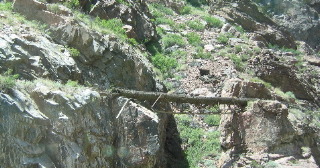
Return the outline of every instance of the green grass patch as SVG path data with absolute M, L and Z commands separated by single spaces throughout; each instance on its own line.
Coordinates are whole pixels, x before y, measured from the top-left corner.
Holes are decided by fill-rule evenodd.
M 10 2 L 6 2 L 4 3 L 0 3 L 0 11 L 12 11 L 13 10 L 12 3 Z
M 233 37 L 233 35 L 229 33 L 223 33 L 219 34 L 219 36 L 217 38 L 217 40 L 219 43 L 226 44 L 228 43 L 229 39 Z
M 170 76 L 170 71 L 178 66 L 178 63 L 176 59 L 174 58 L 169 57 L 159 53 L 155 55 L 151 58 L 151 59 L 154 66 L 160 70 L 163 74 L 168 74 L 166 75 Z
M 66 7 L 67 6 L 69 8 L 75 9 L 79 9 L 80 7 L 80 5 L 79 0 L 69 0 L 64 3 Z
M 94 24 L 98 25 L 100 27 L 105 29 L 110 30 L 116 34 L 125 38 L 126 38 L 126 34 L 124 29 L 123 28 L 124 24 L 122 23 L 121 19 L 116 18 L 107 20 L 101 19 L 98 17 L 96 17 L 95 21 L 94 19 Z
M 296 56 L 300 55 L 303 53 L 295 49 L 290 48 L 280 47 L 278 45 L 274 45 L 270 43 L 268 44 L 268 48 L 276 50 L 283 52 L 290 52 L 294 54 Z
M 191 14 L 192 10 L 192 7 L 188 5 L 184 6 L 180 11 L 179 10 L 180 14 L 184 15 Z
M 271 89 L 274 87 L 270 84 L 272 83 L 269 83 L 257 77 L 255 77 L 250 79 L 251 82 L 262 83 L 264 85 L 265 85 L 266 88 Z
M 75 48 L 70 47 L 68 48 L 67 48 L 69 52 L 72 57 L 76 57 L 80 56 L 80 54 L 79 50 L 78 50 Z
M 241 71 L 239 72 L 243 72 L 245 69 L 245 64 L 244 60 L 241 60 L 243 59 L 235 54 L 232 53 L 227 56 L 231 59 L 235 66 L 236 70 Z
M 202 5 L 206 5 L 209 3 L 205 0 L 185 0 L 193 6 L 198 7 L 200 7 Z
M 199 20 L 196 20 L 192 21 L 187 21 L 186 23 L 188 27 L 194 30 L 199 31 L 203 31 L 205 29 L 205 25 Z
M 14 74 L 12 73 L 13 71 L 12 69 L 8 69 L 3 75 L 0 75 L 0 90 L 4 90 L 12 88 L 16 85 L 16 82 L 19 76 L 18 74 Z
M 196 55 L 195 53 L 194 58 L 199 59 L 208 59 L 212 57 L 211 53 L 209 52 L 204 51 L 204 49 L 200 46 L 196 48 Z
M 198 164 L 202 161 L 204 157 L 211 155 L 216 156 L 218 156 L 221 150 L 220 148 L 220 144 L 219 140 L 220 134 L 218 131 L 208 132 L 204 131 L 204 129 L 200 128 L 196 128 L 191 126 L 193 121 L 191 117 L 187 115 L 177 115 L 175 116 L 177 123 L 178 129 L 183 145 L 187 147 L 184 150 L 190 167 L 197 167 Z
M 66 84 L 64 85 L 71 87 L 79 87 L 78 81 L 76 81 L 68 80 Z
M 165 48 L 172 47 L 170 46 L 179 45 L 177 46 L 182 47 L 186 46 L 186 43 L 182 37 L 183 36 L 181 36 L 177 34 L 165 34 L 167 35 L 163 36 L 162 40 L 161 40 L 164 47 Z
M 223 26 L 223 22 L 219 19 L 214 17 L 209 16 L 205 16 L 204 19 L 207 23 L 207 26 L 211 28 L 221 28 Z
M 200 35 L 196 34 L 198 33 L 192 32 L 191 33 L 187 33 L 186 36 L 189 43 L 190 44 L 194 46 L 200 46 L 201 44 L 201 39 Z
M 207 125 L 208 123 L 208 126 L 219 126 L 221 117 L 219 116 L 221 115 L 206 115 L 204 119 L 204 121 Z

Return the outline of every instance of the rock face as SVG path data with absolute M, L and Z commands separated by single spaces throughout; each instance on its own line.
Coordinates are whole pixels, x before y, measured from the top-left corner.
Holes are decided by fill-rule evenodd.
M 9 93 L 0 93 L 0 112 L 1 116 L 0 133 L 1 138 L 0 148 L 5 155 L 0 156 L 1 167 L 19 167 L 23 166 L 30 167 L 95 167 L 162 167 L 165 165 L 164 155 L 165 129 L 166 118 L 158 116 L 142 106 L 130 101 L 119 116 L 119 118 L 116 118 L 126 99 L 121 98 L 113 99 L 101 96 L 98 92 L 87 88 L 72 88 L 64 89 L 48 86 L 42 82 L 38 82 L 28 88 L 20 88 L 13 90 Z
M 165 167 L 168 162 L 166 158 L 168 151 L 174 158 L 175 154 L 170 153 L 166 140 L 176 139 L 166 135 L 169 120 L 167 115 L 158 115 L 137 103 L 130 100 L 124 108 L 123 106 L 127 99 L 113 96 L 96 91 L 108 89 L 112 86 L 141 90 L 155 91 L 159 85 L 155 81 L 147 58 L 143 57 L 140 50 L 122 42 L 113 35 L 103 35 L 87 28 L 84 24 L 78 22 L 67 16 L 60 16 L 65 20 L 50 28 L 50 36 L 35 31 L 29 27 L 22 27 L 22 30 L 15 31 L 7 27 L 0 31 L 0 71 L 4 72 L 13 68 L 13 73 L 20 75 L 19 79 L 28 80 L 18 82 L 17 87 L 0 92 L 0 149 L 2 153 L 0 157 L 0 167 L 124 167 Z M 14 10 L 31 18 L 31 9 L 39 15 L 46 10 L 41 2 L 29 0 L 25 1 L 15 0 L 14 5 Z M 77 81 L 83 85 L 94 86 L 95 89 L 83 87 L 76 88 L 61 84 L 69 80 Z M 40 16 L 32 18 L 47 23 L 52 24 Z M 173 148 L 181 149 L 178 142 L 168 145 Z M 72 48 L 80 53 L 72 55 Z M 169 131 L 176 134 L 176 130 Z M 45 78 L 48 80 L 42 80 L 38 78 Z
M 64 18 L 51 12 L 47 10 L 47 6 L 45 4 L 38 1 L 30 0 L 15 0 L 14 3 L 14 7 L 15 11 L 22 13 L 29 19 L 32 20 L 37 20 L 46 23 L 50 25 L 57 24 L 65 21 Z
M 263 13 L 259 11 L 257 5 L 252 2 L 253 1 L 247 0 L 242 1 L 234 1 L 221 3 L 217 6 L 216 1 L 211 1 L 211 7 L 213 12 L 225 18 L 229 21 L 237 24 L 242 26 L 246 30 L 250 32 L 254 32 L 259 35 L 263 37 L 267 42 L 281 47 L 290 48 L 296 48 L 296 45 L 294 39 L 290 34 L 290 33 L 286 31 L 279 28 L 272 20 L 267 17 Z
M 320 0 L 303 1 L 295 0 L 294 1 L 278 0 L 268 1 L 270 0 L 258 0 L 259 4 L 265 12 L 271 15 L 273 20 L 279 25 L 284 27 L 297 39 L 305 42 L 314 48 L 319 49 L 320 29 L 320 22 L 319 18 L 320 6 Z
M 134 34 L 131 33 L 131 37 L 136 39 L 140 41 L 147 42 L 151 40 L 156 40 L 156 36 L 155 25 L 150 21 L 151 15 L 145 2 L 146 1 L 138 1 L 132 4 L 128 2 L 127 3 L 129 4 L 123 4 L 119 3 L 114 0 L 109 0 L 111 1 L 98 1 L 90 12 L 90 15 L 98 17 L 102 19 L 106 19 L 119 18 L 123 21 L 122 22 L 128 25 L 132 26 Z
M 297 160 L 301 159 L 301 162 L 310 161 L 309 167 L 316 167 L 319 162 L 319 148 L 316 142 L 317 140 L 316 131 L 311 127 L 296 122 L 300 119 L 289 117 L 289 112 L 287 106 L 277 101 L 265 100 L 260 100 L 250 103 L 244 112 L 238 113 L 234 111 L 237 107 L 232 108 L 226 113 L 222 115 L 220 126 L 221 134 L 221 144 L 224 151 L 220 159 L 219 165 L 222 167 L 231 167 L 236 161 L 238 165 L 233 167 L 241 167 L 241 165 L 247 165 L 253 160 L 259 164 L 266 165 L 271 161 L 284 165 L 286 163 L 282 163 L 285 158 L 292 157 Z M 226 96 L 237 95 L 236 85 L 225 85 L 222 96 Z M 302 148 L 311 148 L 315 150 L 307 156 L 302 153 Z
M 273 53 L 268 50 L 263 51 L 261 56 L 258 56 L 252 60 L 251 65 L 255 72 L 257 76 L 266 81 L 272 84 L 273 86 L 281 88 L 285 92 L 290 91 L 294 93 L 297 98 L 307 100 L 317 100 L 316 90 L 315 86 L 307 84 L 309 83 L 297 75 L 295 71 L 294 72 L 295 67 L 291 65 L 288 65 L 279 61 L 279 58 Z

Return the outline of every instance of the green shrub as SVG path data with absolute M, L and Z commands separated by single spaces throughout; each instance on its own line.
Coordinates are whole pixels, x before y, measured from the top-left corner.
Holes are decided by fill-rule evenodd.
M 19 76 L 18 74 L 14 74 L 14 75 L 12 74 L 13 70 L 12 69 L 8 69 L 3 75 L 0 75 L 0 90 L 4 90 L 6 89 L 13 88 L 16 84 L 16 80 L 17 80 Z
M 186 15 L 191 13 L 192 9 L 192 7 L 188 5 L 184 6 L 180 11 L 180 14 Z
M 170 8 L 163 5 L 164 4 L 156 3 L 151 4 L 154 5 L 155 8 L 162 13 L 168 15 L 174 15 L 174 11 Z
M 187 33 L 186 36 L 189 43 L 190 44 L 194 46 L 198 46 L 201 45 L 201 38 L 197 33 L 193 32 L 189 33 Z
M 232 35 L 233 34 L 227 33 L 221 33 L 223 34 L 219 34 L 219 37 L 218 35 L 217 40 L 219 43 L 226 44 L 228 43 L 230 37 L 231 39 Z
M 128 42 L 132 45 L 135 46 L 139 44 L 136 40 L 137 39 L 132 38 L 128 38 Z
M 162 73 L 167 73 L 172 69 L 177 67 L 178 65 L 178 63 L 176 59 L 166 56 L 162 54 L 159 53 L 157 54 L 151 58 L 152 60 L 153 65 L 159 69 Z
M 65 5 L 69 8 L 76 9 L 80 8 L 80 5 L 79 0 L 67 0 L 65 3 Z
M 122 23 L 121 19 L 115 18 L 107 20 L 101 19 L 98 17 L 96 17 L 96 19 L 94 21 L 95 24 L 102 28 L 110 30 L 116 34 L 124 38 L 126 38 L 126 34 L 124 29 L 123 28 L 124 24 Z
M 240 58 L 242 57 L 239 57 L 235 54 L 229 54 L 229 57 L 235 65 L 236 70 L 241 71 L 241 72 L 244 71 L 245 67 L 245 66 L 242 59 Z
M 294 54 L 296 56 L 298 56 L 302 54 L 301 52 L 295 49 L 290 48 L 280 47 L 278 45 L 274 45 L 270 43 L 268 44 L 268 48 L 276 50 L 283 52 L 290 52 Z
M 74 87 L 78 87 L 79 86 L 78 81 L 76 81 L 68 80 L 66 84 L 66 86 Z
M 186 23 L 188 27 L 191 27 L 189 28 L 193 29 L 197 31 L 201 31 L 205 29 L 205 25 L 203 23 L 202 24 L 200 20 L 196 20 L 194 21 L 187 21 L 187 23 Z
M 192 5 L 192 6 L 199 7 L 202 5 L 206 5 L 207 3 L 207 1 L 205 0 L 188 0 L 186 1 Z
M 242 26 L 238 25 L 234 26 L 237 31 L 241 33 L 245 33 L 245 31 Z
M 253 78 L 251 78 L 250 81 L 252 82 L 263 83 L 261 84 L 265 85 L 266 88 L 271 89 L 274 87 L 270 84 L 272 83 L 269 83 L 259 78 L 255 77 Z
M 277 168 L 281 166 L 277 163 L 273 161 L 271 161 L 267 162 L 264 166 L 264 168 Z
M 48 10 L 52 12 L 53 13 L 58 14 L 60 10 L 59 5 L 57 4 L 49 4 L 48 6 Z
M 117 0 L 115 1 L 121 4 L 125 4 L 124 5 L 130 6 L 130 3 L 128 1 L 124 0 Z
M 196 50 L 196 55 L 194 55 L 194 58 L 199 59 L 199 58 L 204 59 L 208 59 L 212 57 L 210 56 L 212 56 L 210 52 L 205 52 L 203 48 L 201 47 L 197 47 Z
M 69 52 L 72 57 L 76 57 L 80 56 L 80 52 L 75 48 L 70 47 L 68 48 L 67 48 Z
M 220 119 L 221 119 L 220 115 L 206 115 L 204 119 L 204 121 L 207 125 L 208 123 L 208 126 L 218 126 L 220 123 Z
M 163 35 L 162 42 L 163 45 L 165 49 L 166 48 L 176 45 L 177 45 L 181 47 L 183 47 L 187 44 L 186 43 L 182 37 L 180 35 L 176 34 L 168 34 L 164 36 Z
M 204 19 L 207 23 L 208 27 L 219 28 L 221 28 L 223 26 L 223 22 L 219 19 L 214 17 L 209 16 L 205 16 Z
M 240 45 L 235 45 L 235 52 L 238 53 L 242 51 L 242 46 Z
M 175 25 L 175 23 L 172 19 L 164 17 L 158 17 L 160 18 L 156 18 L 155 23 L 155 24 L 159 25 L 160 24 L 166 24 L 171 26 Z
M 170 57 L 175 58 L 186 58 L 187 52 L 183 50 L 177 50 L 173 51 L 171 54 L 170 52 Z
M 220 147 L 220 142 L 219 140 L 220 134 L 218 131 L 208 132 L 201 128 L 196 128 L 192 126 L 192 119 L 187 115 L 176 115 L 175 117 L 182 142 L 182 145 L 186 146 L 184 150 L 185 153 L 189 164 L 189 167 L 197 167 L 198 164 L 202 161 L 204 157 L 209 156 L 217 156 L 221 150 Z
M 0 3 L 0 11 L 12 11 L 13 7 L 12 8 L 12 3 L 11 2 L 8 2 L 4 3 Z

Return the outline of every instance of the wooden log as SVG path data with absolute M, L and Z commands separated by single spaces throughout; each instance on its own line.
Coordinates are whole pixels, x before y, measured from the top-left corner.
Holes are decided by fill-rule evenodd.
M 164 102 L 188 103 L 192 104 L 201 105 L 201 104 L 206 105 L 213 105 L 220 104 L 235 105 L 246 106 L 248 101 L 254 101 L 259 99 L 249 98 L 242 98 L 220 97 L 209 97 L 193 96 L 177 94 L 171 94 L 159 92 L 153 92 L 137 91 L 133 90 L 117 89 L 113 89 L 113 93 L 117 96 L 121 96 L 129 98 L 131 98 L 139 100 L 146 100 Z

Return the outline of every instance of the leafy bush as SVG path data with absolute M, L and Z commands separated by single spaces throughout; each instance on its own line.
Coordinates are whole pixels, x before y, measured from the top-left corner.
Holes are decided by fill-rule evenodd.
M 295 49 L 290 48 L 280 47 L 278 45 L 274 45 L 270 43 L 268 44 L 268 48 L 281 51 L 282 52 L 290 52 L 297 56 L 301 55 L 302 53 L 299 51 Z
M 219 34 L 219 37 L 218 35 L 217 40 L 219 43 L 226 44 L 228 43 L 230 37 L 231 39 L 232 35 L 233 34 L 227 33 L 221 33 L 223 34 Z
M 209 125 L 207 126 L 218 126 L 220 122 L 221 117 L 219 116 L 221 115 L 208 115 L 204 118 L 204 122 L 207 124 Z
M 80 56 L 80 52 L 75 48 L 70 47 L 68 48 L 67 48 L 69 52 L 72 57 L 76 57 Z
M 190 44 L 194 46 L 198 46 L 201 45 L 201 38 L 197 33 L 193 32 L 189 33 L 187 33 L 186 36 L 189 43 Z
M 183 47 L 187 44 L 186 43 L 182 37 L 180 35 L 176 34 L 168 34 L 164 36 L 163 35 L 162 41 L 164 48 L 167 48 L 172 46 L 177 45 L 181 47 Z
M 0 11 L 12 11 L 13 7 L 12 8 L 12 3 L 11 2 L 8 2 L 4 3 L 0 3 Z
M 199 7 L 202 5 L 206 5 L 207 3 L 207 1 L 205 0 L 188 0 L 186 1 L 192 5 L 192 6 Z
M 78 81 L 76 81 L 68 80 L 66 84 L 66 86 L 74 87 L 78 87 L 79 85 L 78 86 Z
M 130 6 L 130 3 L 125 0 L 117 0 L 115 1 L 121 4 L 125 4 L 124 5 Z
M 155 24 L 159 25 L 160 24 L 166 24 L 171 26 L 175 25 L 175 23 L 172 19 L 164 17 L 158 17 L 157 19 L 156 17 Z
M 177 50 L 173 51 L 171 54 L 170 52 L 170 57 L 175 58 L 185 58 L 187 54 L 187 52 L 183 50 Z
M 208 27 L 222 28 L 221 27 L 223 26 L 223 22 L 219 19 L 214 17 L 209 16 L 205 16 L 204 19 L 207 23 Z
M 96 19 L 94 21 L 95 24 L 102 28 L 104 28 L 110 30 L 116 34 L 125 38 L 126 38 L 126 34 L 124 29 L 123 28 L 124 24 L 122 23 L 121 19 L 116 18 L 107 20 L 101 19 L 98 17 L 96 17 Z
M 48 10 L 52 12 L 53 13 L 58 14 L 60 10 L 59 5 L 57 4 L 49 4 L 48 6 Z
M 239 57 L 235 54 L 229 54 L 229 58 L 232 60 L 235 65 L 236 70 L 241 71 L 243 71 L 245 67 L 244 66 L 243 59 L 242 61 L 241 57 Z
M 172 69 L 177 67 L 178 65 L 178 63 L 176 59 L 166 56 L 162 54 L 159 53 L 157 54 L 151 58 L 152 60 L 153 65 L 159 69 L 162 73 L 167 73 Z
M 79 0 L 67 0 L 65 3 L 65 5 L 69 8 L 75 9 L 80 8 L 80 5 Z
M 205 25 L 203 23 L 202 24 L 200 20 L 196 20 L 194 21 L 189 21 L 186 23 L 188 27 L 190 27 L 192 29 L 199 31 L 201 31 L 205 29 Z
M 271 85 L 271 83 L 266 82 L 259 78 L 255 77 L 256 78 L 251 78 L 250 81 L 252 82 L 263 83 L 261 84 L 265 85 L 266 88 L 271 89 L 274 87 Z
M 180 11 L 180 14 L 186 15 L 191 13 L 192 9 L 192 7 L 188 5 L 184 6 Z
M 194 55 L 194 58 L 198 58 L 199 60 L 199 58 L 204 59 L 212 58 L 210 57 L 212 56 L 210 52 L 205 52 L 203 48 L 201 47 L 197 47 L 196 50 L 196 55 Z
M 200 128 L 196 128 L 191 126 L 192 120 L 188 115 L 177 115 L 175 116 L 177 123 L 178 129 L 183 145 L 187 147 L 184 150 L 185 153 L 190 167 L 197 167 L 198 163 L 202 161 L 204 157 L 208 156 L 209 155 L 213 156 L 218 155 L 221 149 L 220 148 L 220 144 L 219 140 L 220 134 L 218 131 L 208 132 L 204 131 L 204 129 Z
M 14 74 L 14 75 L 12 74 L 13 70 L 12 69 L 8 69 L 3 75 L 0 75 L 0 89 L 3 90 L 7 89 L 12 88 L 16 85 L 16 80 L 17 80 L 19 76 L 18 74 Z

